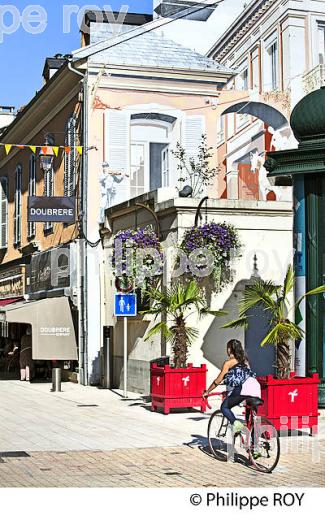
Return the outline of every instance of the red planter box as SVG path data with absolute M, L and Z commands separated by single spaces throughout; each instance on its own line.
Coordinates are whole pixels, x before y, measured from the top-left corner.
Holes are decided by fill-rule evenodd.
M 176 369 L 169 366 L 159 367 L 154 363 L 151 368 L 151 394 L 152 402 L 151 409 L 156 412 L 159 407 L 166 415 L 173 408 L 200 407 L 202 412 L 206 412 L 206 404 L 202 397 L 203 393 L 206 387 L 207 368 L 205 364 L 197 368 L 190 364 L 186 368 L 180 369 Z
M 276 379 L 272 376 L 260 377 L 258 379 L 262 388 L 262 397 L 264 404 L 258 408 L 258 415 L 267 417 L 274 425 L 279 430 L 291 430 L 305 428 L 310 429 L 313 434 L 317 434 L 318 420 L 318 386 L 320 382 L 318 375 L 314 373 L 312 377 L 296 377 L 292 372 L 292 378 L 284 380 Z

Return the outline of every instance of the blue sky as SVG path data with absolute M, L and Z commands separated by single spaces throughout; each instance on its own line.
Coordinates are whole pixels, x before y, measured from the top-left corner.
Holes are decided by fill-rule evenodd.
M 60 0 L 16 0 L 12 2 L 13 14 L 0 10 L 0 60 L 2 71 L 0 83 L 0 105 L 13 105 L 19 107 L 27 103 L 42 86 L 42 73 L 45 57 L 59 53 L 66 54 L 80 46 L 80 34 L 75 14 L 71 16 L 71 31 L 66 35 L 63 30 L 64 18 L 63 14 L 64 6 L 76 5 L 81 8 L 87 5 L 97 5 L 100 9 L 105 5 L 110 5 L 114 10 L 118 10 L 123 5 L 129 5 L 129 12 L 152 12 L 152 0 L 94 0 L 90 1 L 78 0 L 74 1 Z M 14 15 L 16 19 L 16 24 L 19 24 L 18 11 L 21 16 L 26 7 L 32 5 L 38 5 L 44 8 L 47 14 L 47 24 L 45 30 L 39 34 L 31 34 L 25 30 L 21 22 L 19 28 L 11 34 L 4 34 L 7 32 L 4 26 L 12 27 Z M 0 3 L 0 9 L 4 10 L 6 3 Z

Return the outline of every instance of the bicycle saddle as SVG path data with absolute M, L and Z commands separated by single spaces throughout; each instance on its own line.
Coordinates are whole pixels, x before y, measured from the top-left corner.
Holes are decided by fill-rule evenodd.
M 252 408 L 257 408 L 265 403 L 264 402 L 262 399 L 261 399 L 257 397 L 250 397 L 246 398 L 246 405 Z

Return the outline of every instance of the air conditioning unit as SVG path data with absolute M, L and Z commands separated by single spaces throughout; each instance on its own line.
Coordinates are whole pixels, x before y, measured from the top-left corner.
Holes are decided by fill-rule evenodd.
M 206 4 L 211 4 L 211 0 L 154 0 L 154 10 L 157 15 L 161 17 L 173 18 L 180 13 L 188 9 L 193 9 L 191 13 L 184 18 L 188 20 L 203 21 L 207 21 L 217 6 L 206 5 L 206 7 L 203 6 Z M 203 4 L 201 9 L 199 4 Z M 194 10 L 195 6 L 198 10 Z

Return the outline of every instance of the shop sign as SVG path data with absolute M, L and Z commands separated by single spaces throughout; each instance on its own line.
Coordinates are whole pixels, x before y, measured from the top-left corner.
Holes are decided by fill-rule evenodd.
M 18 267 L 8 268 L 0 271 L 0 299 L 24 296 L 25 292 L 25 266 L 16 266 Z
M 76 222 L 76 197 L 36 197 L 28 197 L 28 222 L 49 222 L 72 223 Z

